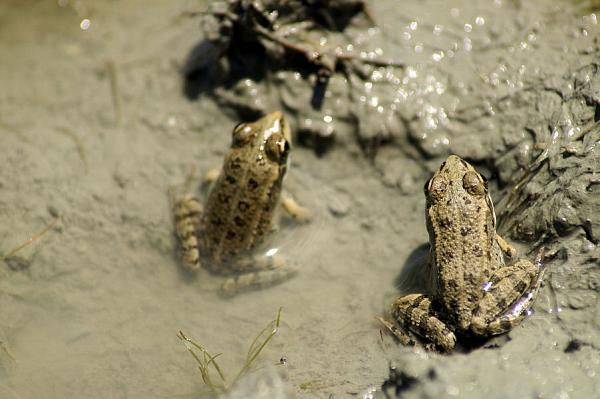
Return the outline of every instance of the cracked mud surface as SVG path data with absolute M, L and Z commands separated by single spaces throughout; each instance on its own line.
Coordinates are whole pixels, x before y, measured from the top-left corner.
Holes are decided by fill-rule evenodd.
M 309 108 L 310 83 L 274 75 L 272 92 L 255 83 L 265 110 L 283 107 L 297 129 L 310 118 L 320 128 L 335 127 L 335 145 L 321 157 L 301 145 L 295 148 L 286 187 L 318 216 L 313 224 L 281 230 L 280 245 L 303 269 L 295 279 L 278 287 L 225 300 L 216 295 L 221 279 L 204 271 L 192 279 L 181 271 L 172 234 L 167 188 L 183 182 L 191 163 L 203 172 L 219 164 L 237 120 L 206 96 L 191 102 L 184 96 L 181 72 L 189 51 L 200 39 L 199 19 L 178 17 L 195 3 L 128 0 L 120 3 L 9 1 L 0 6 L 0 134 L 5 162 L 0 170 L 0 254 L 5 254 L 60 215 L 59 223 L 37 242 L 23 250 L 0 271 L 0 396 L 8 398 L 111 397 L 207 397 L 192 360 L 175 336 L 180 329 L 216 352 L 224 352 L 221 363 L 230 376 L 237 368 L 251 339 L 283 307 L 281 331 L 262 356 L 262 367 L 231 393 L 231 397 L 275 397 L 361 397 L 387 379 L 389 361 L 405 374 L 402 398 L 482 397 L 585 398 L 600 395 L 600 316 L 598 302 L 600 286 L 600 203 L 599 110 L 599 31 L 596 16 L 579 2 L 412 2 L 380 1 L 370 7 L 379 29 L 350 31 L 350 37 L 405 63 L 405 68 L 366 68 L 367 80 L 334 75 L 329 87 L 338 104 L 324 102 L 322 113 Z M 426 239 L 422 185 L 449 152 L 463 156 L 489 177 L 501 229 L 529 258 L 541 244 L 547 247 L 549 271 L 533 315 L 520 326 L 474 350 L 443 356 L 397 345 L 387 334 L 381 338 L 376 318 L 398 293 L 394 282 Z M 373 136 L 384 142 L 370 161 L 360 147 Z M 284 355 L 288 366 L 271 368 Z M 83 18 L 90 18 L 89 30 L 81 30 Z M 332 117 L 323 127 L 323 113 Z

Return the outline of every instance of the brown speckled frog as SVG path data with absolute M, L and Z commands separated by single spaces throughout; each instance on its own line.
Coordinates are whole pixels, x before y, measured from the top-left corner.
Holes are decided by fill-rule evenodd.
M 528 313 L 537 295 L 545 270 L 541 264 L 541 252 L 535 264 L 523 258 L 510 264 L 505 264 L 503 253 L 515 258 L 516 251 L 496 233 L 496 220 L 493 204 L 488 193 L 487 181 L 468 162 L 451 154 L 425 186 L 426 206 L 426 222 L 431 246 L 429 261 L 433 291 L 431 295 L 411 294 L 398 298 L 392 305 L 391 312 L 400 329 L 390 322 L 383 320 L 384 324 L 404 342 L 408 342 L 402 330 L 407 330 L 430 342 L 429 346 L 445 351 L 453 350 L 458 336 L 468 337 L 486 337 L 506 332 L 523 320 Z
M 273 285 L 286 280 L 294 274 L 296 269 L 287 264 L 281 256 L 272 250 L 261 256 L 254 256 L 253 251 L 273 229 L 273 221 L 279 202 L 298 221 L 307 221 L 311 214 L 289 197 L 281 198 L 283 180 L 289 164 L 289 155 L 291 148 L 291 136 L 290 129 L 281 112 L 272 112 L 254 122 L 238 124 L 233 130 L 231 147 L 225 156 L 221 170 L 208 172 L 205 179 L 213 184 L 204 207 L 193 195 L 188 194 L 172 203 L 177 235 L 180 240 L 184 267 L 191 271 L 198 270 L 201 262 L 214 273 L 234 275 L 223 283 L 222 289 L 225 294 L 233 295 L 239 292 Z

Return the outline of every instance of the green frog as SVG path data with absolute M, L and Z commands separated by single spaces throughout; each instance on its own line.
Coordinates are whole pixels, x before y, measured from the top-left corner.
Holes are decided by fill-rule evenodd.
M 291 133 L 289 125 L 281 112 L 272 112 L 253 122 L 239 124 L 233 129 L 231 146 L 226 155 L 220 171 L 210 171 L 206 178 L 212 185 L 204 207 L 194 195 L 187 194 L 174 202 L 173 210 L 177 235 L 180 241 L 183 265 L 188 270 L 195 271 L 203 264 L 214 273 L 232 275 L 222 286 L 223 293 L 231 295 L 244 291 L 269 286 L 285 281 L 296 273 L 297 269 L 289 264 L 274 248 L 259 257 L 253 253 L 274 228 L 274 216 L 280 202 L 287 212 L 297 220 L 303 222 L 310 219 L 310 212 L 298 204 L 290 196 L 282 196 L 282 184 L 289 166 L 291 146 Z
M 506 332 L 519 323 L 528 315 L 539 290 L 545 270 L 541 261 L 543 254 L 539 254 L 535 264 L 523 258 L 506 265 L 504 255 L 515 259 L 517 251 L 496 233 L 496 218 L 486 179 L 467 162 L 456 155 L 450 155 L 424 187 L 426 199 L 426 221 L 430 242 L 429 270 L 433 292 L 426 294 L 417 293 L 400 297 L 392 304 L 391 313 L 398 325 L 382 319 L 383 323 L 403 342 L 407 344 L 406 330 L 429 342 L 428 347 L 450 352 L 455 347 L 457 336 L 474 337 L 488 337 Z

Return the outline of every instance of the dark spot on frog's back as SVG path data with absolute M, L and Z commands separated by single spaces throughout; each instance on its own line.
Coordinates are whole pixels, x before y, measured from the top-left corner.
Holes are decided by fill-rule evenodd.
M 462 226 L 460 230 L 461 235 L 464 236 L 468 235 L 471 231 L 472 230 L 468 227 Z
M 245 224 L 245 223 L 244 219 L 239 216 L 236 216 L 234 219 L 235 224 L 239 227 L 243 227 Z
M 230 185 L 235 185 L 237 181 L 236 178 L 231 175 L 227 175 L 226 178 L 227 183 L 232 184 Z
M 231 240 L 232 240 L 236 237 L 236 233 L 232 231 L 227 231 L 226 235 L 226 239 Z
M 453 223 L 452 219 L 451 219 L 447 217 L 441 217 L 439 223 L 440 221 L 440 226 L 444 228 L 452 227 Z
M 229 204 L 231 200 L 231 197 L 225 193 L 224 192 L 220 192 L 218 195 L 218 199 L 220 203 L 227 204 Z
M 481 257 L 483 256 L 483 252 L 482 248 L 478 245 L 474 245 L 473 248 L 473 254 L 477 257 Z
M 241 162 L 239 158 L 236 158 L 232 160 L 229 165 L 232 170 L 237 170 L 241 168 Z
M 239 201 L 238 204 L 238 209 L 243 212 L 249 209 L 250 206 L 249 203 L 248 203 L 244 201 Z
M 463 198 L 464 204 L 468 205 L 471 204 L 471 200 L 467 197 L 465 197 Z
M 255 179 L 251 178 L 249 179 L 248 180 L 248 187 L 250 190 L 254 190 L 258 187 L 258 183 Z

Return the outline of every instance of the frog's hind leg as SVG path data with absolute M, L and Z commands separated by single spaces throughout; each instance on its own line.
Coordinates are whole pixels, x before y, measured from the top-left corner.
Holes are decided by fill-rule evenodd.
M 227 279 L 222 286 L 222 293 L 227 296 L 232 296 L 239 293 L 269 287 L 283 282 L 291 278 L 298 272 L 298 268 L 288 263 L 285 257 L 279 254 L 267 255 L 261 256 L 257 256 L 239 260 L 234 265 L 234 269 L 241 274 Z
M 541 251 L 535 263 L 522 259 L 497 271 L 484 286 L 485 293 L 474 313 L 471 325 L 471 331 L 479 336 L 487 336 L 500 334 L 508 331 L 523 320 L 527 315 L 537 296 L 545 273 L 545 268 L 542 264 L 543 253 Z
M 187 194 L 180 198 L 172 200 L 172 211 L 174 219 L 176 234 L 179 240 L 179 244 L 181 249 L 182 262 L 185 269 L 189 271 L 196 271 L 200 266 L 200 262 L 197 232 L 201 222 L 201 217 L 203 210 L 202 204 L 194 196 Z
M 404 328 L 430 341 L 437 347 L 447 352 L 452 350 L 456 343 L 456 336 L 437 315 L 431 300 L 428 296 L 421 294 L 412 294 L 398 298 L 392 305 L 391 310 L 392 315 L 399 323 Z
M 417 344 L 411 332 L 406 330 L 393 321 L 388 320 L 381 317 L 377 317 L 377 319 L 398 341 L 402 344 L 406 346 L 413 346 Z

